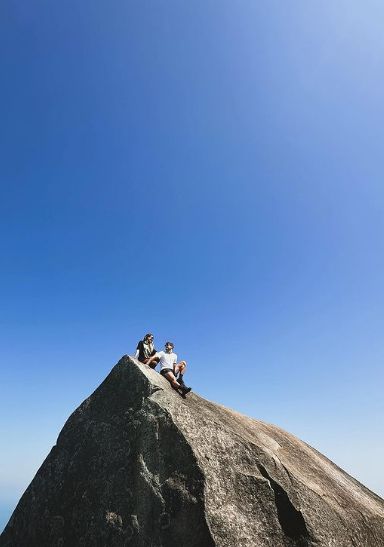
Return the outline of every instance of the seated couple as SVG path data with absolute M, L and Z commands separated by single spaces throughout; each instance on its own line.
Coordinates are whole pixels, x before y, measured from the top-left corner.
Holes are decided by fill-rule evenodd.
M 174 346 L 172 342 L 165 342 L 165 351 L 157 352 L 154 347 L 154 339 L 153 334 L 149 333 L 144 336 L 144 339 L 139 342 L 136 350 L 135 357 L 141 362 L 148 365 L 154 369 L 160 362 L 160 374 L 164 376 L 171 384 L 175 390 L 180 390 L 184 394 L 189 393 L 192 389 L 185 385 L 183 378 L 186 368 L 186 362 L 184 361 L 177 362 L 177 355 L 173 352 Z

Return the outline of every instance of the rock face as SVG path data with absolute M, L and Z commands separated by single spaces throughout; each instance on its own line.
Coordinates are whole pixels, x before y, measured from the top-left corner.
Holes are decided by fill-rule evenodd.
M 293 436 L 274 426 L 248 418 L 221 406 L 211 403 L 192 393 L 184 399 L 170 388 L 170 384 L 155 371 L 125 355 L 101 385 L 69 418 L 50 453 L 21 499 L 0 539 L 1 547 L 100 547 L 130 546 L 145 547 L 277 547 L 289 546 L 384 547 L 384 501 L 344 472 L 321 454 Z

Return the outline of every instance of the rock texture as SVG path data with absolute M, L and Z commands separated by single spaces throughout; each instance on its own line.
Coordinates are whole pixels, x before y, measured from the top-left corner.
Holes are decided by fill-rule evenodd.
M 20 501 L 0 540 L 1 547 L 87 546 L 187 547 L 281 547 L 285 546 L 384 547 L 384 502 L 318 452 L 293 436 L 274 426 L 248 418 L 191 393 L 184 399 L 171 389 L 170 384 L 156 372 L 125 355 L 101 385 L 69 418 L 54 446 Z

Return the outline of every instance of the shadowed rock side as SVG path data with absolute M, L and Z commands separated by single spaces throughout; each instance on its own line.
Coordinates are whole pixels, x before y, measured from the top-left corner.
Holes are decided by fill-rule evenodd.
M 59 436 L 58 440 L 21 499 L 0 539 L 0 547 L 88 546 L 183 547 L 282 547 L 287 546 L 380 547 L 384 546 L 384 502 L 314 449 L 279 428 L 244 416 L 191 394 L 183 400 L 158 373 L 125 355 L 100 386 L 70 417 Z

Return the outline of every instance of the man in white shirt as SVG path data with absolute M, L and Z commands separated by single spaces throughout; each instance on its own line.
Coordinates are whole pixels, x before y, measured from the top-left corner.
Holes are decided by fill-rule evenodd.
M 149 359 L 146 364 L 150 366 L 152 362 L 158 359 L 160 366 L 160 374 L 164 376 L 171 384 L 174 389 L 181 390 L 183 394 L 189 393 L 192 389 L 184 384 L 183 375 L 186 368 L 186 363 L 184 360 L 177 364 L 177 355 L 173 352 L 174 346 L 172 342 L 165 342 L 165 351 L 158 352 Z

